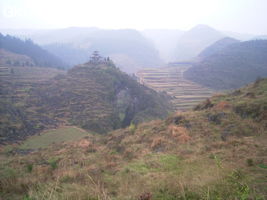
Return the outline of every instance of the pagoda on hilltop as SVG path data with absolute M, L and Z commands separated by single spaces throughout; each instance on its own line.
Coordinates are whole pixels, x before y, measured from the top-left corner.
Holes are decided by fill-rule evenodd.
M 90 59 L 89 63 L 94 64 L 106 64 L 110 63 L 110 59 L 108 56 L 107 58 L 100 56 L 99 52 L 98 51 L 94 51 L 91 56 Z

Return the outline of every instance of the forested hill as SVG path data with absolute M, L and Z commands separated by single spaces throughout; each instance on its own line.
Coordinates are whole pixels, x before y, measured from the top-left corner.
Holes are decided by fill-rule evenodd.
M 230 45 L 236 43 L 240 42 L 240 41 L 230 37 L 226 37 L 224 38 L 219 40 L 213 44 L 209 46 L 205 49 L 199 54 L 199 57 L 205 57 L 210 56 L 217 53 L 225 48 Z
M 214 54 L 208 56 L 198 63 L 186 71 L 184 75 L 188 79 L 208 87 L 221 90 L 238 88 L 256 80 L 259 77 L 267 77 L 267 40 L 251 40 L 253 41 L 238 42 L 230 45 L 226 47 Z
M 61 60 L 52 54 L 43 49 L 32 41 L 33 40 L 27 39 L 29 40 L 22 40 L 18 38 L 8 35 L 4 35 L 0 33 L 0 49 L 4 49 L 10 52 L 18 54 L 25 55 L 31 58 L 36 66 L 45 67 L 63 68 L 66 64 Z

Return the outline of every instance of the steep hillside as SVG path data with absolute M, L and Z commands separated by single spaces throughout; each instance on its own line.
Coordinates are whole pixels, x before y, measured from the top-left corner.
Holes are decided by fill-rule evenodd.
M 29 98 L 33 98 L 32 93 L 33 89 L 40 86 L 41 84 L 45 84 L 50 79 L 60 74 L 64 74 L 64 71 L 52 68 L 20 66 L 15 66 L 1 65 L 0 68 L 0 136 L 0 144 L 4 142 L 9 141 L 13 142 L 17 140 L 22 139 L 45 128 L 50 128 L 55 127 L 56 121 L 51 120 L 45 113 L 38 112 L 38 108 L 34 107 L 37 105 L 31 105 L 28 101 Z M 11 54 L 13 60 L 14 58 L 14 54 Z M 20 64 L 23 60 L 19 59 Z M 28 60 L 29 58 L 25 56 Z M 18 56 L 21 58 L 21 55 Z
M 1 142 L 25 138 L 25 136 L 37 133 L 44 129 L 62 125 L 76 125 L 97 133 L 105 133 L 112 130 L 130 125 L 132 123 L 136 124 L 153 119 L 166 117 L 171 109 L 171 105 L 167 96 L 158 93 L 146 87 L 139 84 L 129 76 L 121 71 L 113 65 L 111 61 L 107 61 L 99 64 L 94 64 L 90 62 L 86 64 L 77 66 L 70 70 L 66 75 L 62 74 L 51 79 L 42 81 L 40 76 L 35 77 L 39 82 L 32 83 L 25 77 L 24 82 L 17 78 L 17 68 L 11 72 L 11 70 L 7 70 L 7 78 L 2 80 L 5 85 L 2 89 L 1 94 L 6 97 L 1 104 Z
M 227 37 L 226 37 L 222 39 L 217 41 L 203 50 L 198 56 L 201 57 L 207 57 L 212 55 L 218 53 L 228 46 L 232 44 L 238 43 L 240 41 L 233 38 Z
M 267 195 L 266 184 L 266 175 L 267 165 L 266 160 L 267 120 L 266 115 L 267 103 L 267 80 L 264 79 L 232 93 L 213 97 L 195 108 L 196 111 L 177 113 L 165 120 L 154 121 L 114 131 L 105 136 L 100 136 L 89 134 L 80 141 L 68 142 L 48 146 L 44 149 L 25 155 L 25 151 L 18 150 L 21 146 L 9 146 L 2 149 L 0 156 L 1 161 L 0 176 L 0 197 L 7 199 L 38 199 L 42 198 L 49 199 L 110 199 L 123 200 L 128 199 L 149 200 L 176 199 L 180 200 L 219 199 L 225 200 L 246 199 L 266 199 Z
M 232 89 L 244 86 L 245 85 L 256 80 L 259 77 L 267 77 L 267 40 L 253 40 L 255 41 L 250 41 L 235 43 L 212 55 L 208 56 L 199 62 L 185 72 L 185 78 L 211 88 L 220 90 L 227 89 Z
M 5 50 L 16 54 L 25 55 L 29 57 L 34 61 L 34 65 L 36 65 L 42 67 L 50 67 L 63 68 L 65 65 L 60 59 L 53 55 L 49 53 L 36 44 L 35 44 L 30 40 L 26 40 L 24 41 L 18 38 L 7 35 L 5 36 L 0 33 L 0 49 L 4 49 Z M 30 66 L 30 65 L 31 64 L 27 65 Z
M 173 61 L 189 60 L 195 57 L 203 50 L 210 45 L 222 38 L 225 37 L 222 33 L 206 25 L 199 25 L 195 27 L 194 27 L 190 30 L 186 32 L 180 37 L 173 55 L 174 60 Z

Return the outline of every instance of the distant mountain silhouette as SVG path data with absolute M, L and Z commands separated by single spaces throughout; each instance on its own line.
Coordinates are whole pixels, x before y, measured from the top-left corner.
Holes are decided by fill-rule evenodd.
M 254 34 L 240 33 L 229 31 L 221 31 L 223 34 L 229 37 L 234 38 L 238 40 L 243 41 L 252 40 L 256 35 Z
M 217 52 L 206 57 L 198 63 L 197 63 L 192 67 L 187 70 L 183 75 L 188 79 L 208 87 L 221 90 L 238 88 L 256 80 L 259 77 L 267 77 L 267 40 L 251 40 L 253 41 L 237 42 L 231 44 Z
M 31 63 L 31 66 L 36 65 L 42 67 L 50 67 L 63 68 L 65 65 L 60 59 L 43 49 L 32 41 L 32 40 L 28 39 L 26 40 L 22 40 L 18 38 L 8 35 L 5 36 L 0 33 L 0 49 L 4 49 L 7 51 L 17 54 L 25 55 L 31 58 L 34 62 L 34 64 Z
M 94 28 L 86 28 L 72 27 L 72 28 L 49 30 L 41 32 L 36 32 L 28 35 L 32 40 L 42 45 L 48 51 L 54 54 L 66 62 L 70 65 L 74 65 L 84 63 L 89 56 L 94 50 L 98 50 L 105 56 L 109 56 L 113 59 L 117 66 L 127 72 L 133 72 L 143 67 L 156 67 L 162 64 L 158 51 L 155 48 L 152 42 L 146 38 L 138 31 L 131 29 L 110 30 Z
M 225 37 L 224 34 L 206 25 L 198 25 L 186 32 L 181 36 L 177 44 L 173 57 L 174 61 L 190 60 L 191 59 L 195 57 L 203 50 L 207 47 L 212 44 L 216 41 L 224 37 Z
M 267 40 L 267 35 L 258 35 L 260 36 L 256 36 L 252 39 L 257 40 Z
M 64 43 L 52 43 L 54 44 L 50 44 L 42 46 L 43 48 L 52 53 L 61 59 L 65 61 L 64 62 L 68 63 L 68 68 L 70 68 L 77 64 L 80 64 L 86 62 L 88 59 L 90 54 L 89 54 L 87 50 L 77 47 L 73 46 L 75 45 Z

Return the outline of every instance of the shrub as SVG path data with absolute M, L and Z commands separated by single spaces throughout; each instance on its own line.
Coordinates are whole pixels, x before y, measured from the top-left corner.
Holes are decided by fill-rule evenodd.
M 149 192 L 145 193 L 144 193 L 139 196 L 138 200 L 151 200 L 152 198 L 152 194 Z
M 54 159 L 49 161 L 49 165 L 51 166 L 52 170 L 54 170 L 59 166 L 57 164 L 58 160 Z
M 23 200 L 34 200 L 31 198 L 27 195 L 23 197 Z
M 131 123 L 129 127 L 129 129 L 132 134 L 135 133 L 136 129 L 136 125 L 133 123 Z
M 249 167 L 254 165 L 253 159 L 249 158 L 251 159 L 247 159 L 247 164 Z
M 27 164 L 26 169 L 27 167 L 27 172 L 30 173 L 31 173 L 33 169 L 33 165 L 34 164 L 31 163 Z

